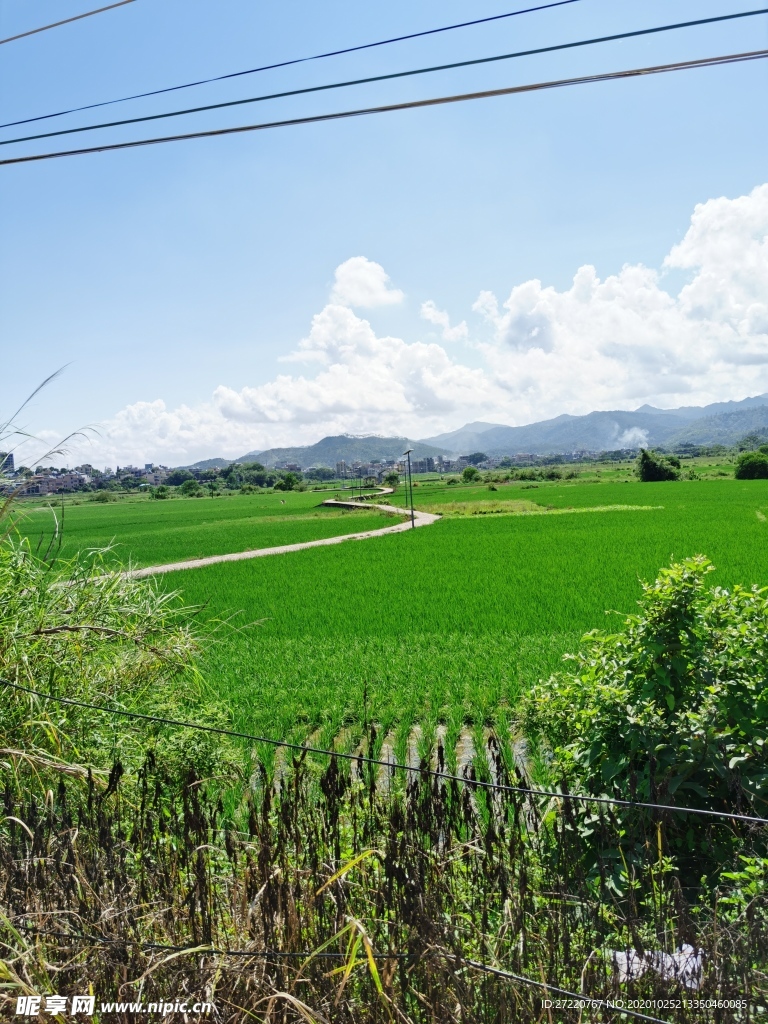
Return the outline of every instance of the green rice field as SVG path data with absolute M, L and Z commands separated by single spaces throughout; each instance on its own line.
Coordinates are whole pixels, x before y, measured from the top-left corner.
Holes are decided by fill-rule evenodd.
M 84 549 L 111 547 L 110 558 L 121 563 L 146 566 L 227 553 L 296 543 L 385 527 L 398 520 L 373 510 L 350 511 L 321 507 L 321 501 L 333 495 L 308 492 L 285 492 L 195 499 L 153 500 L 146 498 L 102 504 L 87 501 L 76 505 L 69 501 L 63 508 L 55 502 L 22 505 L 18 531 L 44 552 L 58 527 L 62 536 L 61 556 L 65 557 Z
M 630 613 L 640 595 L 640 579 L 650 580 L 670 561 L 702 552 L 714 562 L 713 585 L 768 583 L 768 481 L 739 481 L 724 478 L 663 483 L 564 481 L 470 486 L 420 482 L 414 493 L 417 507 L 447 513 L 436 525 L 371 540 L 169 574 L 161 585 L 177 588 L 185 601 L 202 606 L 210 620 L 229 618 L 239 627 L 220 630 L 203 666 L 212 694 L 230 709 L 235 728 L 278 737 L 342 743 L 353 749 L 365 719 L 395 737 L 398 756 L 403 756 L 412 724 L 420 723 L 426 744 L 440 722 L 446 729 L 449 760 L 460 730 L 469 722 L 480 732 L 487 723 L 505 724 L 522 689 L 558 668 L 564 653 L 575 650 L 584 631 L 619 624 L 611 612 Z M 318 495 L 291 493 L 111 506 L 81 506 L 67 511 L 64 551 L 117 540 L 117 551 L 142 565 L 385 526 L 388 520 L 366 511 L 343 514 L 317 509 Z M 390 500 L 404 504 L 402 489 Z

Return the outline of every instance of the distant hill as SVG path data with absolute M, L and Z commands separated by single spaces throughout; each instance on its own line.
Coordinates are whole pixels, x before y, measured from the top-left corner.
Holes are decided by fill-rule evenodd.
M 397 458 L 409 447 L 414 449 L 413 458 L 464 455 L 480 451 L 495 457 L 520 453 L 539 455 L 569 453 L 579 451 L 595 452 L 650 446 L 674 447 L 683 444 L 706 445 L 713 444 L 734 445 L 749 433 L 768 437 L 768 393 L 741 400 L 663 410 L 647 404 L 635 410 L 599 411 L 580 416 L 563 415 L 547 420 L 516 427 L 477 421 L 456 430 L 415 441 L 402 437 L 361 436 L 344 434 L 326 437 L 315 444 L 248 452 L 236 460 L 216 458 L 199 461 L 185 468 L 198 469 L 222 468 L 232 462 L 259 462 L 271 469 L 278 463 L 295 463 L 306 469 L 321 466 L 333 468 L 340 460 L 348 463 Z
M 241 462 L 258 461 L 268 468 L 274 467 L 279 463 L 296 463 L 304 469 L 322 466 L 334 468 L 337 462 L 343 461 L 350 463 L 357 461 L 365 462 L 397 458 L 408 448 L 413 448 L 413 458 L 419 458 L 449 454 L 446 449 L 401 437 L 340 435 L 326 437 L 313 445 L 270 449 L 262 452 L 250 452 L 235 461 Z
M 217 458 L 211 458 L 213 459 L 202 460 L 190 465 L 177 467 L 174 468 L 187 469 L 196 469 L 202 471 L 209 469 L 222 468 L 229 465 L 232 460 Z
M 763 437 L 768 436 L 768 404 L 732 412 L 699 418 L 689 423 L 670 437 L 667 442 L 670 447 L 685 443 L 734 445 L 748 434 L 755 434 Z
M 451 449 L 454 454 L 467 454 L 480 450 L 493 457 L 523 453 L 542 455 L 584 451 L 593 452 L 645 446 L 674 446 L 682 443 L 703 444 L 735 444 L 748 433 L 764 433 L 768 431 L 768 394 L 734 402 L 714 403 L 708 406 L 663 410 L 647 405 L 631 412 L 621 410 L 594 412 L 581 416 L 562 415 L 553 419 L 517 427 L 471 423 L 456 431 L 424 439 L 427 444 L 440 443 Z

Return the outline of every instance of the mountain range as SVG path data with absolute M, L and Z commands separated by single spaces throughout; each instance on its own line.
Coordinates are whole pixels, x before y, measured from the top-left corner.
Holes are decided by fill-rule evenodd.
M 592 452 L 650 446 L 674 447 L 681 444 L 735 444 L 748 434 L 768 434 L 768 393 L 738 402 L 721 402 L 699 407 L 692 406 L 663 410 L 646 404 L 632 412 L 620 410 L 594 412 L 580 416 L 562 415 L 552 419 L 517 427 L 481 422 L 470 423 L 459 429 L 424 439 L 427 444 L 443 447 L 459 454 L 481 451 L 492 456 L 526 453 L 541 455 L 585 451 Z
M 719 402 L 704 406 L 688 406 L 665 410 L 646 404 L 633 411 L 598 411 L 579 416 L 563 415 L 551 419 L 516 427 L 479 421 L 467 424 L 459 429 L 420 440 L 392 437 L 345 435 L 329 436 L 312 445 L 252 451 L 235 460 L 210 459 L 195 463 L 193 468 L 203 469 L 226 466 L 230 461 L 245 462 L 257 461 L 270 468 L 280 463 L 295 463 L 305 468 L 317 466 L 335 467 L 337 462 L 371 461 L 398 458 L 408 448 L 413 448 L 413 458 L 464 455 L 479 451 L 495 457 L 523 453 L 538 455 L 562 454 L 580 451 L 593 452 L 656 446 L 671 448 L 684 444 L 703 445 L 717 444 L 734 445 L 749 433 L 768 438 L 768 393 L 739 401 Z
M 265 451 L 251 451 L 235 461 L 242 462 L 257 461 L 269 469 L 280 463 L 295 463 L 305 468 L 316 466 L 335 467 L 337 462 L 345 461 L 351 463 L 355 461 L 368 462 L 375 460 L 397 459 L 409 448 L 413 449 L 412 458 L 449 456 L 448 449 L 431 445 L 425 442 L 410 440 L 404 437 L 382 437 L 375 435 L 360 436 L 350 435 L 328 436 L 313 445 L 270 449 Z

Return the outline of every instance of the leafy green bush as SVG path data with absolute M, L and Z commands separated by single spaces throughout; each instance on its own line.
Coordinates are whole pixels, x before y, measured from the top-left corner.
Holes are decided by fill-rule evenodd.
M 181 486 L 185 481 L 194 479 L 193 473 L 186 469 L 174 469 L 169 474 L 166 479 L 167 484 L 173 486 Z
M 625 799 L 766 816 L 768 800 L 768 588 L 704 589 L 704 578 L 714 567 L 701 555 L 663 569 L 654 583 L 644 584 L 640 615 L 629 616 L 622 631 L 612 635 L 598 630 L 585 635 L 583 650 L 574 657 L 576 672 L 559 674 L 533 688 L 523 704 L 524 727 L 549 750 L 551 778 L 593 795 L 606 794 Z M 672 852 L 713 868 L 734 844 L 734 831 L 694 816 L 671 815 L 666 831 Z
M 193 478 L 183 482 L 179 488 L 179 492 L 185 497 L 199 497 L 203 495 L 204 491 L 197 481 Z
M 274 482 L 274 489 L 280 491 L 285 491 L 298 490 L 301 483 L 301 476 L 292 472 L 287 472 Z
M 636 472 L 642 482 L 653 482 L 675 480 L 679 479 L 679 471 L 680 464 L 679 460 L 671 456 L 663 457 L 652 451 L 641 449 L 636 462 Z
M 101 503 L 107 503 L 117 501 L 117 495 L 111 491 L 102 489 L 96 491 L 89 497 L 89 501 Z
M 738 479 L 764 479 L 768 478 L 768 455 L 759 450 L 758 451 L 744 452 L 738 457 L 735 470 L 735 477 Z
M 469 483 L 479 478 L 481 474 L 476 467 L 470 465 L 470 466 L 465 467 L 462 473 L 462 479 L 464 483 Z
M 157 500 L 163 500 L 169 498 L 170 496 L 169 488 L 163 484 L 155 488 L 150 489 L 150 498 Z

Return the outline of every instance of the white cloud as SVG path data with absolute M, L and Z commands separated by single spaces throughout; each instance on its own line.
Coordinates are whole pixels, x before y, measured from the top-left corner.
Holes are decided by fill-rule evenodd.
M 391 288 L 389 284 L 390 279 L 381 265 L 362 256 L 349 258 L 335 270 L 335 282 L 331 297 L 331 302 L 353 307 L 372 308 L 387 305 L 400 304 L 405 296 L 401 290 Z
M 438 343 L 413 342 L 377 334 L 369 321 L 352 312 L 351 306 L 379 306 L 403 300 L 380 266 L 360 256 L 339 266 L 330 303 L 314 317 L 309 333 L 285 359 L 303 365 L 303 372 L 281 374 L 266 382 L 237 388 L 219 385 L 205 405 L 168 409 L 161 400 L 138 402 L 118 412 L 94 446 L 109 461 L 163 461 L 179 463 L 210 455 L 237 456 L 250 449 L 311 442 L 327 434 L 373 432 L 424 437 L 475 419 L 520 424 L 564 413 L 580 414 L 595 409 L 632 408 L 646 402 L 667 407 L 698 404 L 768 391 L 768 184 L 744 197 L 712 200 L 696 207 L 686 236 L 672 248 L 663 266 L 689 272 L 689 279 L 676 296 L 664 289 L 659 271 L 633 264 L 601 280 L 592 266 L 578 268 L 570 287 L 561 291 L 533 279 L 516 285 L 502 303 L 492 292 L 482 291 L 473 307 L 486 338 L 473 344 L 475 366 L 465 365 Z M 465 322 L 451 328 L 449 316 L 429 300 L 421 306 L 421 317 L 441 328 L 445 340 L 465 336 Z
M 420 312 L 421 317 L 442 329 L 442 339 L 449 341 L 455 341 L 463 339 L 468 336 L 468 329 L 466 321 L 462 321 L 457 326 L 451 327 L 449 316 L 447 312 L 439 310 L 433 300 L 428 300 L 422 304 Z

